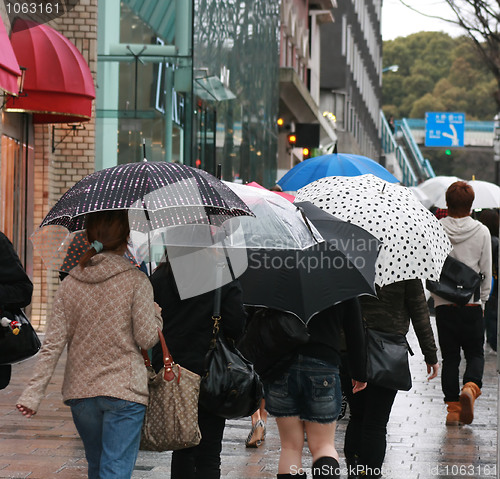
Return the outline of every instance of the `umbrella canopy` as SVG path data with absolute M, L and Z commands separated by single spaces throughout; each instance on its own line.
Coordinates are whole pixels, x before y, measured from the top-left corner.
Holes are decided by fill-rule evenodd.
M 445 260 L 452 247 L 450 242 L 441 224 L 415 197 L 406 187 L 388 183 L 372 175 L 365 175 L 356 177 L 333 177 L 320 179 L 298 191 L 297 201 L 310 201 L 329 213 L 359 226 L 367 230 L 382 242 L 382 248 L 377 259 L 377 270 L 376 283 L 381 286 L 402 280 L 419 278 L 424 279 L 439 280 L 441 270 Z
M 437 206 L 437 205 L 441 198 L 444 200 L 444 196 L 446 191 L 451 184 L 457 181 L 464 181 L 459 178 L 455 176 L 435 176 L 437 177 L 430 178 L 426 180 L 417 186 L 416 189 L 417 190 L 424 193 L 428 199 L 431 204 L 430 206 Z M 446 208 L 446 203 L 443 207 Z
M 296 206 L 303 210 L 307 217 L 318 230 L 330 247 L 338 249 L 343 253 L 352 265 L 353 265 L 360 271 L 368 285 L 373 289 L 375 282 L 377 257 L 382 243 L 374 236 L 364 229 L 356 225 L 340 219 L 330 214 L 308 201 L 302 202 L 294 202 Z
M 291 202 L 293 203 L 293 202 L 295 198 L 293 195 L 280 191 L 276 191 L 272 190 L 273 192 L 274 193 L 279 195 Z M 260 183 L 255 182 L 251 182 L 246 184 L 248 185 L 246 186 L 251 186 L 263 189 L 267 189 L 259 184 Z
M 41 223 L 41 227 L 49 225 L 62 225 L 70 231 L 75 231 L 83 229 L 86 214 L 96 211 L 122 209 L 132 210 L 141 213 L 148 212 L 148 217 L 140 214 L 134 216 L 131 228 L 140 231 L 147 231 L 161 227 L 183 224 L 200 224 L 219 225 L 231 217 L 246 215 L 253 215 L 243 201 L 222 182 L 203 170 L 175 163 L 143 161 L 120 165 L 99 171 L 87 176 L 78 182 L 63 195 Z
M 397 183 L 400 181 L 396 178 L 380 164 L 369 158 L 363 156 L 351 154 L 338 153 L 325 155 L 308 159 L 298 164 L 284 175 L 278 182 L 282 189 L 288 191 L 296 191 L 308 184 L 318 179 L 333 176 L 345 176 L 349 177 L 367 174 L 372 174 L 385 180 L 392 183 Z
M 245 248 L 265 248 L 271 250 L 302 250 L 324 241 L 318 230 L 307 221 L 300 209 L 284 198 L 266 189 L 233 183 L 223 182 L 240 197 L 256 217 L 238 218 L 238 222 L 245 237 Z
M 485 181 L 476 180 L 466 181 L 474 189 L 475 197 L 472 205 L 472 209 L 500 208 L 500 187 L 493 183 Z M 435 204 L 438 208 L 447 208 L 445 195 L 447 188 L 441 193 Z
M 269 307 L 292 313 L 306 323 L 317 313 L 339 302 L 364 294 L 374 294 L 374 284 L 365 278 L 353 256 L 349 256 L 349 246 L 343 243 L 347 238 L 355 242 L 353 235 L 362 234 L 365 239 L 367 234 L 339 220 L 345 227 L 338 226 L 336 239 L 341 246 L 337 246 L 334 241 L 334 233 L 329 230 L 330 240 L 325 241 L 303 208 L 299 208 L 295 205 L 275 194 L 264 189 L 235 184 L 228 184 L 247 204 L 255 215 L 255 218 L 237 218 L 246 239 L 246 252 L 248 256 L 248 267 L 239 279 L 243 289 L 243 302 L 248 305 Z
M 410 186 L 409 189 L 415 196 L 423 205 L 424 206 L 429 209 L 433 206 L 433 202 L 432 201 L 423 190 L 420 189 L 416 186 Z
M 106 210 L 128 210 L 131 238 L 135 245 L 135 252 L 142 249 L 146 251 L 139 260 L 147 262 L 164 260 L 165 245 L 178 245 L 180 240 L 189 241 L 199 249 L 211 248 L 202 252 L 208 258 L 206 263 L 198 262 L 195 267 L 198 273 L 197 277 L 202 277 L 201 270 L 208 269 L 207 276 L 213 276 L 213 265 L 224 260 L 223 243 L 226 233 L 222 226 L 228 219 L 243 216 L 254 216 L 246 204 L 226 185 L 205 171 L 180 164 L 160 162 L 142 162 L 121 165 L 96 172 L 82 179 L 66 192 L 49 212 L 31 238 L 34 246 L 49 269 L 68 271 L 68 265 L 75 264 L 75 258 L 67 258 L 88 248 L 75 249 L 75 238 L 84 227 L 86 214 Z M 223 285 L 243 272 L 246 267 L 246 254 L 243 263 L 233 258 L 233 270 L 225 269 Z M 194 275 L 186 261 L 177 269 L 179 282 Z M 189 229 L 180 236 L 175 228 L 181 226 Z M 174 263 L 177 257 L 175 249 L 169 257 Z M 159 249 L 154 250 L 150 247 L 155 242 Z M 193 295 L 206 291 L 197 291 Z
M 301 251 L 324 240 L 314 226 L 306 223 L 301 212 L 290 202 L 268 190 L 226 182 L 222 183 L 241 198 L 255 216 L 239 216 L 225 221 L 220 228 L 199 224 L 167 228 L 167 232 L 162 228 L 154 232 L 150 239 L 144 235 L 139 247 L 142 252 L 167 250 L 170 264 L 174 273 L 178 290 L 181 298 L 190 297 L 217 288 L 217 279 L 213 273 L 215 264 L 227 256 L 229 260 L 228 267 L 221 271 L 227 275 L 232 271 L 235 277 L 239 277 L 250 263 L 255 266 L 257 259 L 248 252 L 266 251 L 269 256 L 285 251 Z M 196 270 L 196 275 L 190 274 Z

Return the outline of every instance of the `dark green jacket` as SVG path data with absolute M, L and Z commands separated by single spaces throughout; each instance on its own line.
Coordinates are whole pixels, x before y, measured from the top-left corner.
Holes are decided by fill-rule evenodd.
M 397 333 L 406 335 L 409 329 L 410 319 L 417 336 L 419 344 L 427 364 L 437 364 L 437 350 L 430 322 L 430 317 L 421 280 L 415 279 L 392 283 L 381 288 L 377 286 L 377 298 L 369 296 L 360 297 L 363 317 L 367 327 L 380 331 Z

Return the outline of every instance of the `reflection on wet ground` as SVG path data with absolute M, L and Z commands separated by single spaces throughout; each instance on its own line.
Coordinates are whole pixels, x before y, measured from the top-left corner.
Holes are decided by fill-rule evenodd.
M 487 479 L 496 477 L 497 410 L 498 376 L 496 370 L 496 355 L 487 345 L 483 392 L 476 404 L 475 420 L 470 426 L 446 427 L 444 423 L 446 415 L 439 378 L 426 382 L 426 368 L 414 334 L 410 332 L 408 339 L 416 355 L 410 358 L 414 386 L 410 392 L 398 392 L 388 428 L 388 446 L 384 470 L 384 479 Z M 0 391 L 0 478 L 59 479 L 82 479 L 87 477 L 83 448 L 74 428 L 68 408 L 62 404 L 60 393 L 65 358 L 60 362 L 38 415 L 28 421 L 14 410 L 16 400 L 29 377 L 33 364 L 33 359 L 14 366 L 12 383 L 7 389 Z M 275 478 L 279 459 L 279 442 L 275 421 L 269 420 L 266 440 L 259 449 L 246 449 L 244 443 L 250 429 L 250 418 L 228 421 L 224 439 L 222 458 L 222 477 L 238 479 Z M 170 453 L 140 452 L 132 479 L 167 479 L 170 474 Z M 342 447 L 347 418 L 338 422 L 336 444 L 342 459 Z M 307 470 L 311 465 L 310 455 L 304 450 L 304 466 Z M 341 479 L 346 479 L 345 464 L 341 458 L 341 466 L 345 469 Z

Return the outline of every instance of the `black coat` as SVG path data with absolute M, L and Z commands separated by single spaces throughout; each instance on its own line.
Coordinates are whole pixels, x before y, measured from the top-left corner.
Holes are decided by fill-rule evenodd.
M 173 275 L 168 265 L 162 265 L 153 273 L 151 280 L 154 291 L 154 300 L 162 307 L 163 333 L 169 350 L 175 362 L 188 369 L 200 375 L 204 373 L 204 361 L 212 337 L 213 325 L 212 317 L 215 295 L 214 290 L 194 297 L 181 300 L 179 296 Z M 222 287 L 221 304 L 221 329 L 226 337 L 238 340 L 243 333 L 246 320 L 246 314 L 243 307 L 241 289 L 238 282 L 234 281 Z M 153 348 L 153 366 L 157 371 L 162 367 L 161 348 L 159 344 Z
M 11 242 L 1 231 L 0 233 L 0 316 L 4 309 L 9 310 L 22 308 L 30 304 L 32 295 L 33 287 L 32 283 L 27 275 Z M 6 388 L 10 380 L 11 370 L 11 366 L 0 366 L 0 389 Z
M 7 309 L 17 309 L 30 305 L 33 290 L 33 286 L 22 265 L 17 255 L 11 242 L 4 234 L 0 232 L 0 307 Z

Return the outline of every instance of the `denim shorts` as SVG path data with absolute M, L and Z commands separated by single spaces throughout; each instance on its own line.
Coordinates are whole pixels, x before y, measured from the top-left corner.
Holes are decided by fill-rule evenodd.
M 322 360 L 306 356 L 299 355 L 286 372 L 272 382 L 265 384 L 265 407 L 270 414 L 276 417 L 285 417 L 298 416 L 301 420 L 320 423 L 331 423 L 337 420 L 340 413 L 342 397 L 338 366 L 329 363 Z

